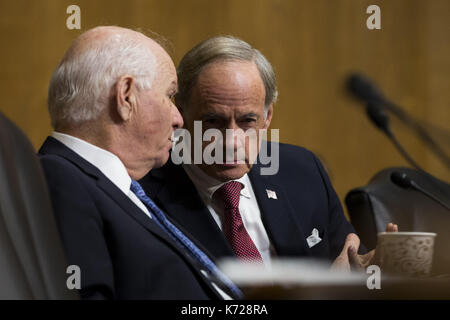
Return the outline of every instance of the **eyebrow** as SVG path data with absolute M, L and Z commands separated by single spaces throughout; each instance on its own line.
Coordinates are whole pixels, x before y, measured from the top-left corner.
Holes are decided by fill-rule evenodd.
M 225 120 L 228 118 L 220 114 L 212 112 L 208 112 L 200 116 L 200 117 L 202 120 L 210 118 L 215 118 L 223 120 Z M 249 112 L 251 113 L 248 113 L 238 116 L 239 119 L 243 118 L 252 117 L 259 118 L 259 115 L 253 112 Z
M 244 114 L 238 117 L 241 118 L 248 117 L 252 117 L 259 118 L 259 115 L 253 112 L 249 112 L 251 113 Z
M 225 117 L 217 113 L 211 112 L 204 114 L 199 117 L 203 120 L 209 118 L 214 118 L 225 119 Z

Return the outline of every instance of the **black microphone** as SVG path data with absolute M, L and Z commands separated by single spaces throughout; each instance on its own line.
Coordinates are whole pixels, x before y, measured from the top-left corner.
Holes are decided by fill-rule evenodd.
M 384 109 L 380 107 L 376 102 L 370 101 L 367 105 L 366 111 L 369 118 L 374 124 L 376 127 L 386 134 L 386 135 L 406 160 L 414 167 L 418 170 L 425 172 L 412 158 L 403 147 L 399 142 L 393 133 L 390 128 L 389 122 L 389 118 Z
M 359 73 L 353 73 L 348 77 L 347 84 L 349 91 L 355 96 L 364 101 L 373 105 L 379 109 L 372 108 L 370 110 L 373 114 L 369 114 L 369 107 L 367 111 L 369 116 L 374 123 L 389 136 L 385 128 L 380 127 L 379 125 L 383 125 L 384 119 L 380 119 L 386 116 L 380 113 L 385 109 L 389 111 L 405 124 L 410 127 L 441 160 L 450 169 L 450 159 L 445 152 L 431 136 L 422 124 L 409 115 L 400 107 L 388 100 L 371 80 L 367 77 Z M 376 123 L 379 119 L 382 123 Z M 393 142 L 397 145 L 399 142 Z M 403 153 L 404 150 L 400 152 Z
M 393 172 L 392 172 L 390 177 L 392 182 L 397 185 L 405 189 L 411 188 L 416 190 L 424 194 L 433 200 L 437 202 L 448 210 L 450 210 L 450 207 L 441 200 L 432 194 L 430 193 L 420 186 L 405 173 L 395 171 Z
M 369 101 L 381 103 L 383 104 L 387 102 L 380 90 L 372 83 L 372 81 L 363 75 L 358 73 L 354 73 L 349 76 L 348 81 L 348 87 L 351 92 L 357 97 L 365 101 Z
M 351 93 L 358 98 L 364 101 L 376 103 L 379 107 L 387 109 L 391 112 L 407 125 L 411 127 L 415 130 L 422 129 L 420 125 L 417 121 L 410 116 L 400 107 L 396 105 L 386 98 L 371 79 L 359 73 L 354 73 L 349 76 L 347 83 L 348 88 Z M 418 133 L 422 134 L 421 132 Z
M 390 129 L 389 122 L 389 118 L 385 111 L 375 103 L 371 101 L 367 103 L 366 112 L 369 118 L 375 125 L 378 128 L 391 138 L 392 134 L 392 133 Z

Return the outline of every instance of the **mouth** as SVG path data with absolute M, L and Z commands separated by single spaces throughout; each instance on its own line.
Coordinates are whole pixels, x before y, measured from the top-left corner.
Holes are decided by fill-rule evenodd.
M 169 146 L 170 146 L 169 149 L 172 149 L 174 145 L 175 145 L 178 140 L 179 139 L 174 138 L 173 135 L 172 136 L 168 138 Z
M 240 165 L 245 164 L 245 161 L 243 160 L 235 160 L 231 161 L 228 161 L 221 164 L 219 165 L 226 167 L 234 167 Z
M 225 163 L 221 164 L 221 166 L 228 167 L 233 167 L 238 165 L 238 163 L 236 162 L 232 163 Z
M 167 139 L 173 143 L 177 143 L 179 141 L 180 137 L 181 136 L 175 136 L 175 132 L 172 132 L 171 136 Z

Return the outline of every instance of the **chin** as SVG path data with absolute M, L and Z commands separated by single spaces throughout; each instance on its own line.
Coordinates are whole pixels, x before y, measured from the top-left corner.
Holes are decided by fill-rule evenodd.
M 169 158 L 170 154 L 168 151 L 166 154 L 156 159 L 154 164 L 153 168 L 159 168 L 165 165 L 167 162 Z

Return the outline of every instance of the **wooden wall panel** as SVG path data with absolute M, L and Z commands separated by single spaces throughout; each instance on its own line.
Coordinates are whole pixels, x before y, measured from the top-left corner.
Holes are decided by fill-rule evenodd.
M 127 1 L 113 0 L 80 1 L 54 0 L 31 1 L 19 0 L 12 1 L 0 0 L 0 32 L 2 47 L 0 51 L 1 74 L 0 83 L 1 101 L 0 108 L 27 133 L 37 149 L 51 130 L 46 107 L 47 84 L 52 71 L 73 39 L 84 30 L 94 26 L 111 24 L 154 31 L 168 38 L 173 44 L 172 55 L 176 63 L 189 48 L 205 38 L 219 34 L 231 34 L 242 38 L 261 50 L 275 66 L 279 83 L 279 102 L 276 106 L 272 128 L 279 128 L 281 141 L 308 147 L 320 155 L 329 168 L 335 186 L 341 199 L 352 188 L 365 184 L 372 175 L 385 167 L 406 164 L 386 138 L 372 127 L 366 118 L 360 104 L 349 96 L 344 87 L 346 76 L 353 70 L 362 71 L 381 84 L 386 95 L 406 109 L 409 113 L 425 122 L 450 130 L 450 40 L 450 1 L 444 0 L 376 0 L 314 0 L 309 1 L 291 0 L 131 0 Z M 425 146 L 398 122 L 392 123 L 399 138 L 417 161 L 432 173 L 445 180 L 450 181 L 450 173 Z M 82 30 L 68 30 L 65 25 L 67 8 L 71 3 L 81 6 Z M 374 3 L 381 7 L 382 29 L 371 31 L 366 28 L 366 7 Z M 444 139 L 437 131 L 437 138 Z

